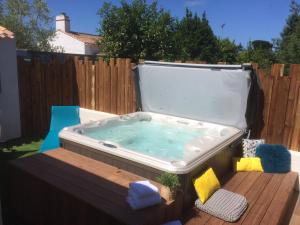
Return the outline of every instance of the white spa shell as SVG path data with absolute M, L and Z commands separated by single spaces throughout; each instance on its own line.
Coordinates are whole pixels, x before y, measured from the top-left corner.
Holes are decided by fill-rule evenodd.
M 241 130 L 233 127 L 199 121 L 166 115 L 147 112 L 138 112 L 125 115 L 79 125 L 65 128 L 59 134 L 60 138 L 66 140 L 86 146 L 95 150 L 100 151 L 135 162 L 163 171 L 179 174 L 187 174 L 200 164 L 215 155 L 220 151 L 240 138 L 245 133 Z M 90 128 L 100 128 L 109 122 L 113 122 L 116 126 L 124 120 L 138 120 L 145 117 L 151 117 L 152 120 L 168 123 L 178 124 L 186 124 L 187 128 L 200 128 L 206 130 L 206 135 L 200 137 L 193 140 L 187 144 L 184 150 L 184 156 L 183 160 L 177 161 L 166 161 L 150 156 L 136 152 L 130 149 L 127 149 L 117 143 L 107 142 L 103 140 L 97 140 L 84 135 L 84 130 Z

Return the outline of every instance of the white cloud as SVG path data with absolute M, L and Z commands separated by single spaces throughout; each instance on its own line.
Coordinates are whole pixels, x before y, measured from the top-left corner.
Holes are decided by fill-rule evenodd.
M 203 0 L 186 0 L 185 3 L 185 5 L 190 7 L 202 5 L 206 2 Z

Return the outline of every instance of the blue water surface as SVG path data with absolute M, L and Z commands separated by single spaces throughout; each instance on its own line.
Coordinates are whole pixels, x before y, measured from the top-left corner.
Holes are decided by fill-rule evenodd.
M 160 159 L 169 161 L 176 160 L 183 160 L 184 147 L 186 143 L 197 137 L 201 136 L 203 132 L 198 129 L 194 129 L 184 125 L 164 123 L 157 121 L 135 121 L 130 123 L 126 122 L 120 123 L 119 125 L 108 127 L 110 126 L 105 126 L 94 129 L 88 129 L 84 132 L 86 136 L 99 140 L 117 143 L 125 148 Z

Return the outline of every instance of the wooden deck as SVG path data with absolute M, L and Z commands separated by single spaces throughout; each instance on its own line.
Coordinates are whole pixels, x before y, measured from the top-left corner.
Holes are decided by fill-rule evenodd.
M 145 179 L 138 176 L 117 168 L 63 149 L 59 149 L 43 154 L 39 154 L 29 157 L 13 161 L 10 166 L 10 178 L 7 187 L 7 198 L 5 202 L 5 207 L 10 214 L 10 218 L 17 217 L 29 224 L 33 225 L 60 224 L 70 224 L 74 225 L 79 224 L 102 224 L 106 225 L 113 224 L 131 224 L 135 225 L 150 224 L 156 225 L 179 217 L 181 212 L 182 197 L 175 201 L 168 202 L 164 201 L 161 205 L 138 211 L 132 211 L 126 201 L 129 182 Z M 154 182 L 159 188 L 160 184 Z
M 200 211 L 194 208 L 181 215 L 182 197 L 172 202 L 165 202 L 161 205 L 138 211 L 132 211 L 125 201 L 127 194 L 129 182 L 144 179 L 141 177 L 117 168 L 63 149 L 60 149 L 13 161 L 10 166 L 10 178 L 7 186 L 7 193 L 3 205 L 10 218 L 19 218 L 27 224 L 31 225 L 70 224 L 75 225 L 84 224 L 111 225 L 109 224 L 149 225 L 153 224 L 158 225 L 170 220 L 179 218 L 187 225 L 216 224 L 230 224 Z M 231 177 L 224 183 L 224 188 L 244 195 L 249 203 L 249 207 L 240 220 L 234 224 L 261 224 L 272 225 L 283 223 L 287 208 L 293 209 L 294 205 L 290 198 L 295 194 L 294 187 L 298 177 L 298 173 L 276 174 L 271 174 L 255 172 L 240 172 Z
M 247 199 L 249 204 L 248 208 L 238 222 L 234 223 L 227 223 L 217 218 L 211 216 L 194 208 L 185 214 L 183 220 L 185 225 L 196 225 L 209 224 L 213 225 L 232 224 L 242 224 L 269 225 L 282 224 L 284 221 L 284 217 L 288 208 L 293 207 L 290 203 L 294 192 L 294 188 L 299 174 L 292 172 L 285 174 L 273 174 L 254 172 L 239 172 L 232 177 L 224 186 L 225 189 L 244 195 Z
M 299 225 L 300 223 L 300 199 L 299 192 L 295 192 L 293 197 L 292 198 L 293 201 L 291 203 L 292 206 L 295 205 L 295 207 L 290 207 L 290 211 L 289 209 L 288 214 L 285 219 L 283 223 L 285 225 Z

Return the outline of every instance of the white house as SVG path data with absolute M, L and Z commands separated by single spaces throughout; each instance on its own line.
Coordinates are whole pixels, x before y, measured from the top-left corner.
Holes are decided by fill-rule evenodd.
M 15 138 L 20 137 L 21 133 L 21 129 L 19 99 L 19 94 L 18 81 L 17 68 L 16 45 L 14 34 L 5 28 L 0 25 L 0 143 Z
M 64 13 L 61 14 L 57 16 L 56 17 L 56 34 L 53 40 L 50 41 L 51 45 L 58 48 L 62 49 L 64 53 L 79 54 L 94 55 L 99 53 L 100 51 L 99 47 L 96 42 L 100 39 L 100 36 L 96 35 L 78 32 L 72 31 L 70 29 L 70 20 L 68 16 Z

